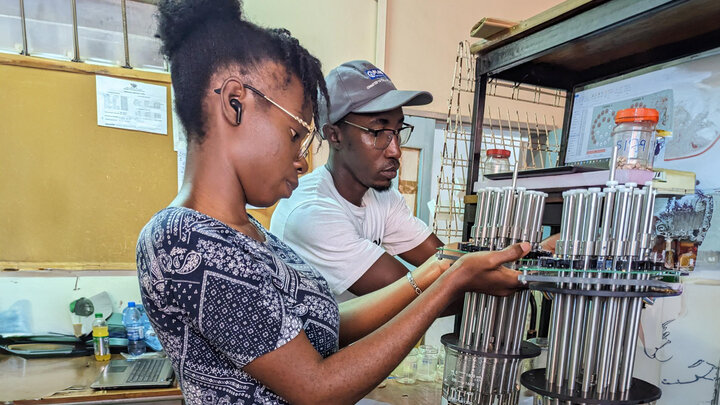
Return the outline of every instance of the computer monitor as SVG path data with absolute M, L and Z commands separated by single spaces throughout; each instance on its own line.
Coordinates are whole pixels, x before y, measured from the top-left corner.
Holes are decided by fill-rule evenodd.
M 599 167 L 607 168 L 612 152 L 612 131 L 615 125 L 614 118 L 618 110 L 636 107 L 653 108 L 659 111 L 658 129 L 672 131 L 672 137 L 656 151 L 655 166 L 670 168 L 681 165 L 672 161 L 692 158 L 701 155 L 712 147 L 720 135 L 717 131 L 720 126 L 720 121 L 717 117 L 720 112 L 720 47 L 713 50 L 653 66 L 606 80 L 574 87 L 570 121 L 565 144 L 564 164 L 574 166 Z

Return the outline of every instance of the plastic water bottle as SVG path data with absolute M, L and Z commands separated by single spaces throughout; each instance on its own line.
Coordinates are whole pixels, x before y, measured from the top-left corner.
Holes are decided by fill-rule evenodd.
M 97 361 L 108 361 L 111 357 L 109 341 L 109 333 L 108 326 L 102 314 L 97 312 L 93 323 L 92 334 L 93 338 L 94 354 Z
M 150 322 L 145 310 L 142 305 L 135 305 L 141 313 L 141 320 L 143 325 L 144 339 L 147 349 L 148 347 L 154 351 L 159 352 L 163 350 L 158 338 L 151 323 Z
M 128 341 L 128 353 L 133 356 L 141 355 L 146 352 L 146 347 L 144 339 L 143 326 L 141 320 L 141 314 L 134 302 L 128 302 L 128 305 L 123 312 L 123 324 L 126 330 Z

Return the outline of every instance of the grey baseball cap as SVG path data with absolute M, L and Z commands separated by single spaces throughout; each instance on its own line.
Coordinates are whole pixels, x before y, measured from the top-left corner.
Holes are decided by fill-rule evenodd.
M 386 74 L 369 62 L 364 60 L 355 60 L 343 64 L 330 71 L 326 78 L 326 82 L 330 101 L 329 111 L 326 110 L 325 104 L 321 99 L 320 106 L 320 116 L 321 126 L 328 123 L 336 123 L 349 113 L 376 113 L 388 111 L 402 106 L 425 105 L 431 103 L 433 99 L 432 95 L 426 91 L 401 91 L 397 89 Z

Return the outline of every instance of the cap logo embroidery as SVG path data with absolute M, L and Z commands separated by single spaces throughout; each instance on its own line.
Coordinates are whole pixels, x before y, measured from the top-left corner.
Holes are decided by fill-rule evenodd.
M 369 78 L 374 80 L 376 79 L 383 78 L 387 78 L 387 76 L 381 70 L 376 68 L 377 69 L 370 69 L 365 71 L 365 73 Z

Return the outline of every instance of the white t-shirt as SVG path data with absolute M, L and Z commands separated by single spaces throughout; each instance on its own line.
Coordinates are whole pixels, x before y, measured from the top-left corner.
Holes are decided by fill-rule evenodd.
M 290 198 L 281 200 L 273 213 L 270 231 L 291 247 L 325 277 L 333 293 L 346 299 L 353 295 L 345 291 L 354 283 L 386 252 L 392 255 L 404 253 L 416 247 L 432 233 L 429 227 L 411 213 L 402 195 L 394 188 L 381 192 L 370 188 L 363 197 L 362 206 L 358 207 L 344 199 L 334 186 L 331 173 L 323 166 L 300 178 L 299 185 Z

